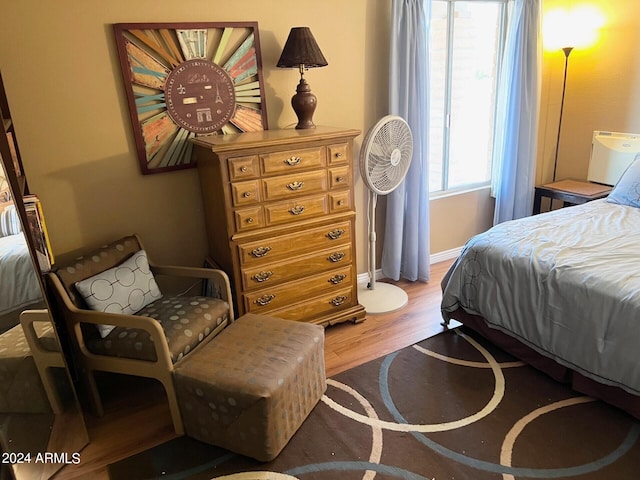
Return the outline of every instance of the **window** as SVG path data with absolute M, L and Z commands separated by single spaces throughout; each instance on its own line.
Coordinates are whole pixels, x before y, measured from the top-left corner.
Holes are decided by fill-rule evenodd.
M 430 76 L 429 191 L 434 193 L 490 184 L 497 84 L 506 22 L 506 0 L 432 0 L 430 39 Z

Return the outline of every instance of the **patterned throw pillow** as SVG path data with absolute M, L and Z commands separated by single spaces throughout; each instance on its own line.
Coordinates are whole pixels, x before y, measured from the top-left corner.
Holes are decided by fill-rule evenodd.
M 640 207 L 640 156 L 637 156 L 631 164 L 625 171 L 607 198 L 608 202 L 635 207 Z
M 140 250 L 132 255 L 129 259 L 117 266 L 74 284 L 90 309 L 104 312 L 122 314 L 134 314 L 162 296 L 154 277 L 149 267 L 147 256 L 145 250 Z M 109 325 L 97 325 L 98 329 L 103 339 L 116 327 Z

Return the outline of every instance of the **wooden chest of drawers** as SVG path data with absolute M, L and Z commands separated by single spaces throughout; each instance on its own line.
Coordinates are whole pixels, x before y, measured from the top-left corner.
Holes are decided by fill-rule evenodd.
M 285 129 L 234 135 L 201 137 L 194 140 L 201 186 L 209 247 L 209 258 L 231 276 L 238 316 L 250 312 L 326 325 L 347 321 L 362 321 L 365 315 L 364 308 L 358 303 L 355 249 L 355 214 L 353 194 L 353 139 L 361 133 L 357 130 L 318 127 L 310 130 Z

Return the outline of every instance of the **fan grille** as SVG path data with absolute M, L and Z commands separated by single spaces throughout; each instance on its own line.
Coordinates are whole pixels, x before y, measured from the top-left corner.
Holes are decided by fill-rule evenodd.
M 403 180 L 407 173 L 412 158 L 412 135 L 408 124 L 400 116 L 385 116 L 367 133 L 361 151 L 360 162 L 361 174 L 368 188 L 379 194 L 387 194 L 394 190 Z

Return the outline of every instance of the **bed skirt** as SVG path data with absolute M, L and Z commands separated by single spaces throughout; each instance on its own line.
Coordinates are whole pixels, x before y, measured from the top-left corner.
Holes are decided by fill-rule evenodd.
M 640 420 L 640 397 L 632 394 L 618 387 L 606 385 L 600 383 L 568 368 L 543 355 L 509 335 L 499 330 L 489 327 L 483 317 L 468 313 L 459 307 L 455 312 L 448 313 L 448 317 L 455 319 L 459 321 L 506 352 L 550 376 L 557 381 L 570 384 L 573 390 L 603 401 L 623 410 L 636 418 Z

